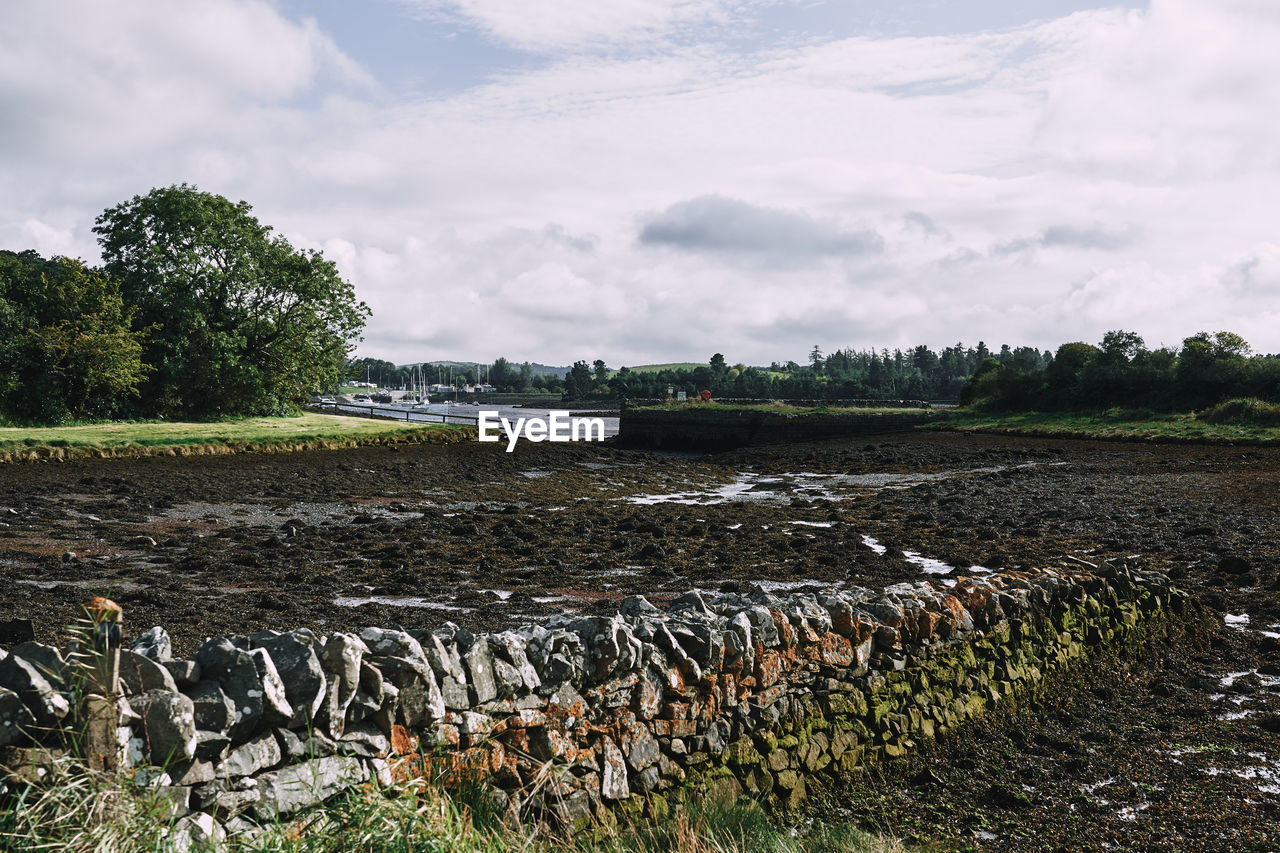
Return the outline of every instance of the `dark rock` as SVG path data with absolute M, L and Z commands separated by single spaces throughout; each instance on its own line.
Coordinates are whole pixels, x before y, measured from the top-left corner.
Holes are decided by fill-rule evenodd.
M 275 730 L 275 735 L 280 745 L 282 755 L 286 763 L 293 763 L 337 754 L 336 743 L 318 730 L 303 732 L 283 728 Z
M 219 682 L 212 680 L 202 680 L 188 690 L 187 694 L 193 703 L 196 724 L 199 730 L 226 734 L 236 720 L 239 712 L 234 703 L 222 688 Z
M 207 731 L 197 728 L 196 736 L 197 740 L 195 757 L 201 761 L 217 763 L 223 759 L 231 747 L 231 741 L 224 734 Z
M 0 687 L 0 748 L 19 742 L 32 730 L 36 722 L 35 717 L 22 701 L 18 694 L 4 687 Z
M 1221 557 L 1218 563 L 1218 571 L 1225 574 L 1231 574 L 1240 575 L 1248 573 L 1251 569 L 1250 563 L 1244 558 L 1234 554 L 1226 554 Z
M 35 635 L 33 621 L 27 618 L 0 620 L 0 646 L 12 647 L 25 642 L 34 641 Z

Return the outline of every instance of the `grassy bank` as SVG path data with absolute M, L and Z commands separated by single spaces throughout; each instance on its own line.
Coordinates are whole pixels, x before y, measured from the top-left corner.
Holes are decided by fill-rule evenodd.
M 266 452 L 347 447 L 372 444 L 427 443 L 450 443 L 471 437 L 475 430 L 438 424 L 408 424 L 404 422 L 309 413 L 293 417 L 246 418 L 207 423 L 169 422 L 131 422 L 52 427 L 0 427 L 0 461 L 12 461 L 90 457 L 213 454 L 236 452 Z
M 1052 413 L 1038 412 L 1004 413 L 957 412 L 945 422 L 928 428 L 1031 436 L 1162 442 L 1219 443 L 1280 445 L 1280 428 L 1244 418 L 1224 418 L 1217 408 L 1208 412 L 1166 414 L 1116 409 L 1093 413 Z
M 866 833 L 848 825 L 804 824 L 795 828 L 777 824 L 756 804 L 748 802 L 721 808 L 706 807 L 661 817 L 638 816 L 633 823 L 581 834 L 571 839 L 556 837 L 509 819 L 505 821 L 479 802 L 471 807 L 433 785 L 410 783 L 383 790 L 368 784 L 321 807 L 265 827 L 253 835 L 232 839 L 218 849 L 272 853 L 435 853 L 558 853 L 565 850 L 621 853 L 905 853 L 906 848 L 893 839 Z M 60 851 L 109 850 L 119 853 L 206 848 L 198 834 L 184 845 L 182 836 L 190 837 L 182 822 L 173 819 L 163 794 L 133 785 L 129 779 L 88 773 L 65 758 L 55 765 L 42 785 L 14 791 L 8 809 L 0 811 L 0 850 Z
M 917 413 L 929 410 L 920 408 L 908 407 L 871 406 L 861 407 L 837 406 L 797 406 L 780 402 L 743 404 L 692 401 L 683 403 L 676 402 L 664 405 L 640 406 L 634 408 L 643 409 L 690 412 L 763 412 L 785 414 L 799 416 L 823 414 L 861 414 L 865 415 L 886 414 Z

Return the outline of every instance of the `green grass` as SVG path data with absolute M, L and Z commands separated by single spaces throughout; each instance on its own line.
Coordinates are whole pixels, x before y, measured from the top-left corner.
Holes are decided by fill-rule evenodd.
M 466 429 L 438 424 L 413 424 L 397 421 L 306 413 L 293 417 L 246 418 L 204 423 L 174 422 L 128 422 L 52 427 L 0 427 L 0 460 L 117 455 L 145 455 L 280 450 L 387 443 L 449 443 L 469 436 Z
M 733 412 L 768 412 L 798 415 L 831 414 L 885 414 L 918 413 L 929 410 L 917 408 L 895 407 L 840 407 L 818 406 L 800 407 L 779 402 L 754 404 L 742 404 L 720 403 L 713 401 L 704 403 L 696 400 L 691 400 L 684 403 L 675 402 L 663 405 L 635 407 L 639 409 L 648 409 L 678 411 Z
M 602 851 L 606 853 L 903 853 L 907 849 L 894 839 L 872 835 L 844 824 L 780 825 L 750 800 L 723 807 L 702 805 L 656 819 L 643 814 L 608 828 L 595 827 L 570 838 L 555 837 L 513 818 L 504 820 L 490 808 L 473 808 L 465 803 L 482 797 L 456 798 L 434 785 L 409 781 L 384 790 L 369 782 L 322 806 L 280 820 L 253 837 L 237 839 L 220 849 L 266 853 L 539 853 Z M 133 852 L 175 850 L 177 823 L 156 791 L 135 786 L 129 777 L 88 772 L 72 759 L 60 759 L 50 766 L 40 786 L 21 787 L 14 793 L 10 808 L 0 812 L 0 850 Z
M 1280 444 L 1280 427 L 1260 425 L 1238 417 L 1234 418 L 1217 408 L 1205 413 L 1180 413 L 1166 414 L 1118 409 L 1094 413 L 983 413 L 961 410 L 937 428 L 969 432 L 988 432 L 1032 436 L 1170 442 Z
M 629 371 L 633 373 L 656 373 L 669 370 L 674 371 L 691 371 L 700 367 L 708 367 L 708 363 L 698 363 L 685 362 L 681 363 L 666 363 L 632 366 L 628 366 Z M 617 371 L 610 371 L 610 376 L 616 375 Z

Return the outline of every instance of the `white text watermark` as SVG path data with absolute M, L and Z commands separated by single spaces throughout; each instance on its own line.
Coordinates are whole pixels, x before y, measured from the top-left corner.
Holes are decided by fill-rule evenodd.
M 533 417 L 515 419 L 514 423 L 494 410 L 483 410 L 478 413 L 479 440 L 483 442 L 498 442 L 504 433 L 507 441 L 506 452 L 512 452 L 518 440 L 522 438 L 535 442 L 603 441 L 605 437 L 604 418 L 574 417 L 567 411 L 549 411 L 547 418 Z

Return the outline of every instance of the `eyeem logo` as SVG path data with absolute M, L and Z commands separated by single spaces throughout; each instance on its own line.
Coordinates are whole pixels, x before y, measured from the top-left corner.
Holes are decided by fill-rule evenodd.
M 605 426 L 603 418 L 573 418 L 568 411 L 551 411 L 547 418 L 517 418 L 513 424 L 508 418 L 499 416 L 497 411 L 481 410 L 478 417 L 479 438 L 480 442 L 496 442 L 500 440 L 499 427 L 507 439 L 506 452 L 512 452 L 518 440 L 524 438 L 532 442 L 604 441 L 605 436 Z

